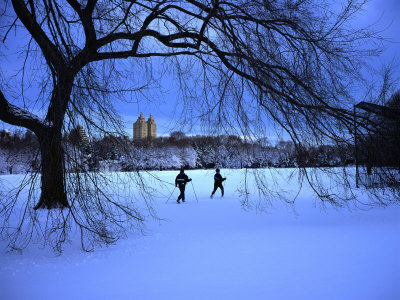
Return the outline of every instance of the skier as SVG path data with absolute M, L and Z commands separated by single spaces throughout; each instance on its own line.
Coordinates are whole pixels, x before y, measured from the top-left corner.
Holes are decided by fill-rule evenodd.
M 185 202 L 185 189 L 186 183 L 192 181 L 192 179 L 187 176 L 184 172 L 184 168 L 182 167 L 180 168 L 180 172 L 177 176 L 175 180 L 175 187 L 179 187 L 180 193 L 180 194 L 177 199 L 177 203 L 179 204 L 180 203 L 180 199 L 182 199 L 182 202 Z
M 213 190 L 211 195 L 210 198 L 214 198 L 213 197 L 218 187 L 221 189 L 222 197 L 224 196 L 224 189 L 222 183 L 222 182 L 226 180 L 226 178 L 223 178 L 220 173 L 220 169 L 218 167 L 216 170 L 216 174 L 214 176 L 214 190 Z

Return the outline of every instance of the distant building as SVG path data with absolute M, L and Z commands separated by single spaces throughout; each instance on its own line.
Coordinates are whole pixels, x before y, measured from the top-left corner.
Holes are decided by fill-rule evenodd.
M 148 128 L 147 123 L 144 117 L 143 118 L 143 114 L 141 111 L 140 116 L 137 120 L 133 125 L 133 138 L 135 141 L 138 140 L 142 140 L 147 138 L 148 136 Z
M 153 139 L 157 137 L 157 127 L 154 119 L 151 113 L 150 116 L 147 122 L 143 116 L 143 114 L 141 111 L 140 115 L 137 120 L 133 125 L 133 140 L 136 141 L 150 139 L 148 140 Z
M 74 129 L 72 129 L 69 136 L 71 142 L 72 141 L 74 143 L 79 143 L 85 145 L 89 144 L 89 138 L 86 133 L 85 129 L 80 125 L 79 125 Z

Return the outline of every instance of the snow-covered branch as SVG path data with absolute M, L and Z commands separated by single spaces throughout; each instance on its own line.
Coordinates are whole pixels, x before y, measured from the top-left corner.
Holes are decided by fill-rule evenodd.
M 38 132 L 44 125 L 42 121 L 36 116 L 31 113 L 16 106 L 8 102 L 3 93 L 0 90 L 0 120 L 15 126 L 21 126 L 29 129 L 34 132 Z

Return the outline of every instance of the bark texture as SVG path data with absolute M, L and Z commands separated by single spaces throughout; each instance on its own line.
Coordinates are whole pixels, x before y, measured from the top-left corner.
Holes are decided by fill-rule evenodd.
M 39 201 L 35 207 L 35 209 L 43 208 L 47 209 L 69 207 L 65 186 L 65 174 L 64 153 L 62 145 L 62 138 L 60 130 L 48 129 L 39 138 L 41 157 L 41 196 Z

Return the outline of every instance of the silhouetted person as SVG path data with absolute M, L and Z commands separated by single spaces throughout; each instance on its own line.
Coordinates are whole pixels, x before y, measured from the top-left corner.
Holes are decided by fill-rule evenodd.
M 220 173 L 220 169 L 218 167 L 216 170 L 216 174 L 214 176 L 214 188 L 210 197 L 211 198 L 213 198 L 214 195 L 218 187 L 219 188 L 221 189 L 222 197 L 224 196 L 224 189 L 222 183 L 222 182 L 226 180 L 226 178 L 223 178 Z
M 175 186 L 178 187 L 179 187 L 180 193 L 180 194 L 177 199 L 177 203 L 180 203 L 181 198 L 183 203 L 184 201 L 185 203 L 185 189 L 186 183 L 192 181 L 192 179 L 188 178 L 188 176 L 184 173 L 184 169 L 183 166 L 180 170 L 180 172 L 177 176 L 175 180 Z

